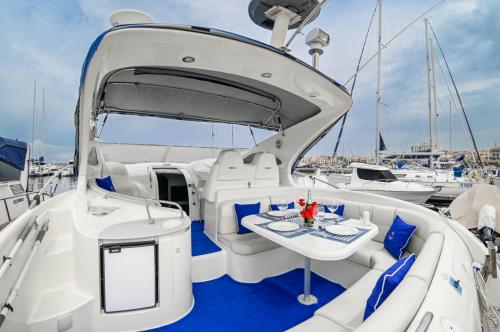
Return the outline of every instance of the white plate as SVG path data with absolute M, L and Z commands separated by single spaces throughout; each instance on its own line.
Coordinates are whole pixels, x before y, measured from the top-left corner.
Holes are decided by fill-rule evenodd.
M 272 211 L 268 211 L 267 214 L 271 216 L 278 217 L 282 217 L 286 212 L 287 211 L 274 210 L 270 210 Z
M 269 224 L 268 223 L 268 228 L 269 228 L 276 231 L 288 232 L 297 230 L 299 227 L 299 225 L 295 223 L 289 222 L 273 222 Z
M 291 213 L 300 213 L 300 209 L 296 208 L 292 208 L 294 209 L 288 209 L 287 211 Z
M 330 213 L 325 213 L 325 219 L 336 219 L 340 218 L 340 216 L 336 214 Z
M 343 225 L 330 225 L 325 228 L 325 230 L 329 233 L 336 235 L 345 235 L 345 236 L 358 234 L 357 233 L 360 231 L 356 228 L 351 226 Z

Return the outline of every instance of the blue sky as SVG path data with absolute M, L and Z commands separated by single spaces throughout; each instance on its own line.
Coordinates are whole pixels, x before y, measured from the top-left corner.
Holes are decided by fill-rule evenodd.
M 118 9 L 131 8 L 147 11 L 156 22 L 187 24 L 212 27 L 234 32 L 267 42 L 270 37 L 270 32 L 254 25 L 247 15 L 247 0 L 235 1 L 211 0 L 150 0 L 146 1 L 64 0 L 34 1 L 0 1 L 0 18 L 3 23 L 3 30 L 0 36 L 0 135 L 31 142 L 31 129 L 33 82 L 37 80 L 39 97 L 45 87 L 47 122 L 47 136 L 45 153 L 49 160 L 65 161 L 72 158 L 74 137 L 73 115 L 75 106 L 81 65 L 90 44 L 99 33 L 107 29 L 109 15 Z M 452 70 L 480 148 L 489 148 L 500 141 L 500 56 L 500 0 L 448 0 L 428 16 L 440 40 Z M 382 116 L 382 131 L 386 145 L 393 151 L 405 151 L 410 145 L 426 141 L 427 131 L 427 106 L 425 63 L 425 47 L 423 23 L 419 22 L 388 47 L 383 56 L 382 100 L 384 104 Z M 304 30 L 319 27 L 331 34 L 332 42 L 321 58 L 321 69 L 341 83 L 345 82 L 353 73 L 375 0 L 359 0 L 347 1 L 331 0 L 319 18 Z M 340 151 L 344 155 L 370 154 L 373 149 L 375 121 L 375 68 L 374 63 L 361 73 L 353 96 L 354 104 L 349 115 Z M 104 129 L 105 136 L 119 140 L 128 132 L 141 141 L 168 144 L 180 144 L 181 130 L 170 123 L 165 124 L 168 128 L 143 121 L 121 122 L 117 120 Z M 438 1 L 386 0 L 384 10 L 384 42 L 390 38 L 415 17 Z M 440 140 L 444 148 L 449 147 L 449 95 L 438 65 L 436 75 L 440 114 Z M 452 140 L 454 149 L 468 149 L 459 117 L 452 111 Z M 334 130 L 310 152 L 316 154 L 332 154 L 338 130 Z M 303 38 L 299 36 L 291 46 L 294 55 L 306 61 L 310 61 Z M 199 127 L 191 137 L 192 143 L 205 142 L 211 135 L 206 127 Z M 247 145 L 252 141 L 246 130 L 236 129 L 235 134 L 235 145 Z M 231 137 L 227 130 L 216 127 L 215 145 L 227 144 Z M 366 55 L 376 52 L 375 29 L 370 36 Z M 144 135 L 150 135 L 153 140 L 144 140 Z M 41 97 L 36 108 L 41 111 Z

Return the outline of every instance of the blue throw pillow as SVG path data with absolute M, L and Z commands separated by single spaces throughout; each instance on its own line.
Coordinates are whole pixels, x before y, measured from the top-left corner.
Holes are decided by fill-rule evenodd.
M 114 187 L 110 176 L 103 178 L 96 178 L 95 180 L 97 185 L 101 188 L 111 192 L 116 192 L 116 191 Z
M 380 276 L 372 292 L 367 301 L 364 313 L 363 321 L 367 319 L 389 296 L 392 292 L 402 281 L 415 261 L 416 257 L 415 254 L 411 254 L 411 255 L 400 259 L 395 263 Z
M 278 205 L 279 204 L 270 204 L 270 209 L 273 211 L 277 211 L 279 210 Z M 288 202 L 288 207 L 286 208 L 290 209 L 294 209 L 295 207 L 295 206 L 294 202 L 290 202 L 289 204 Z
M 416 229 L 416 225 L 406 223 L 403 219 L 396 215 L 393 223 L 387 233 L 384 240 L 384 246 L 391 254 L 394 258 L 399 259 L 402 257 L 411 240 L 412 236 Z
M 343 216 L 344 214 L 344 210 L 345 206 L 344 204 L 340 204 L 334 212 L 330 211 L 330 209 L 326 206 L 328 205 L 323 204 L 323 207 L 326 213 L 334 213 L 338 215 L 339 216 Z
M 237 217 L 238 227 L 238 232 L 236 233 L 241 234 L 250 233 L 251 231 L 243 226 L 241 223 L 242 219 L 247 216 L 252 215 L 259 214 L 260 212 L 260 202 L 256 202 L 258 203 L 250 204 L 234 204 L 235 209 Z

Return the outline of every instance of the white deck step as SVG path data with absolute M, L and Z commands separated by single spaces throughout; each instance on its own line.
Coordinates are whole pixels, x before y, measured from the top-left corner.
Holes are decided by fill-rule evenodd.
M 192 257 L 192 282 L 198 282 L 207 281 L 216 279 L 222 276 L 227 273 L 226 258 L 226 253 L 224 249 L 210 254 L 196 256 Z
M 85 305 L 94 299 L 93 298 L 81 292 L 71 284 L 68 284 L 56 289 L 49 290 L 41 294 L 37 300 L 33 313 L 30 315 L 29 324 L 36 323 L 62 316 L 75 310 Z

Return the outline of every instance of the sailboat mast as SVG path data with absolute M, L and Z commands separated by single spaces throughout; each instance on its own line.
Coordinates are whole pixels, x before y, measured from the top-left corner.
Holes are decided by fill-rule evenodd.
M 33 100 L 32 120 L 32 142 L 30 151 L 32 162 L 34 162 L 34 151 L 35 131 L 35 122 L 36 102 L 36 80 L 34 81 Z
M 432 106 L 431 73 L 430 47 L 429 43 L 428 22 L 428 18 L 424 18 L 425 30 L 426 47 L 427 53 L 427 68 L 428 98 L 428 102 L 429 124 L 429 145 L 430 149 L 429 162 L 429 167 L 433 168 L 432 167 L 433 161 L 433 153 L 434 151 L 432 137 L 432 119 L 433 115 Z
M 45 106 L 45 89 L 43 86 L 42 93 L 42 112 L 41 131 L 41 135 L 40 140 L 43 147 L 41 150 L 41 154 L 46 158 L 47 158 L 46 153 L 47 155 L 46 148 L 46 125 Z
M 383 0 L 379 0 L 378 9 L 379 13 L 378 32 L 378 43 L 377 66 L 377 80 L 376 103 L 376 150 L 375 154 L 376 164 L 379 165 L 380 163 L 380 142 L 381 120 L 381 75 L 382 53 L 382 26 L 383 28 L 382 16 Z
M 453 101 L 449 100 L 449 151 L 452 152 L 452 102 Z
M 434 131 L 435 145 L 435 149 L 438 153 L 440 147 L 439 146 L 439 114 L 437 104 L 436 84 L 435 73 L 435 50 L 433 40 L 431 36 L 429 39 L 430 48 L 431 64 L 431 71 L 433 99 L 434 120 Z

